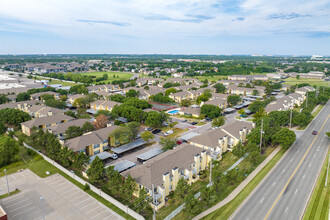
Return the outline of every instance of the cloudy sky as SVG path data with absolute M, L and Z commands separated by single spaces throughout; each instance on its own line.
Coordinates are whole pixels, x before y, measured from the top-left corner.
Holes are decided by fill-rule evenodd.
M 125 53 L 152 54 L 156 53 L 177 54 L 254 54 L 277 55 L 330 55 L 330 0 L 181 0 L 2 0 L 0 10 L 0 54 L 63 53 Z

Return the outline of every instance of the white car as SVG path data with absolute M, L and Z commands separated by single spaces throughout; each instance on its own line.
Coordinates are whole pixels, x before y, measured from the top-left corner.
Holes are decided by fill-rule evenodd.
M 164 133 L 166 134 L 163 135 L 167 136 L 171 134 L 173 134 L 173 130 L 170 130 Z
M 114 153 L 112 153 L 110 157 L 114 160 L 118 159 L 118 155 Z

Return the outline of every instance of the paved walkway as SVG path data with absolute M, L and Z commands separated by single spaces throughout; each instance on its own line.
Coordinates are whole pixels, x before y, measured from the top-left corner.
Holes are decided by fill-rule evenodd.
M 238 187 L 236 187 L 234 191 L 223 200 L 214 206 L 203 212 L 197 216 L 193 218 L 193 220 L 197 220 L 200 219 L 213 212 L 225 205 L 234 199 L 250 182 L 268 163 L 279 151 L 282 148 L 278 147 L 258 166 Z

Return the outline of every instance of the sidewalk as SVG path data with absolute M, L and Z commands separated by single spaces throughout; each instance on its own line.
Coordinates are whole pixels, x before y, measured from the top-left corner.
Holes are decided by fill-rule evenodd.
M 234 191 L 223 200 L 214 206 L 194 217 L 193 220 L 197 220 L 200 219 L 213 212 L 225 205 L 234 199 L 249 183 L 268 163 L 280 150 L 282 148 L 278 147 L 258 166 L 239 186 L 236 187 Z

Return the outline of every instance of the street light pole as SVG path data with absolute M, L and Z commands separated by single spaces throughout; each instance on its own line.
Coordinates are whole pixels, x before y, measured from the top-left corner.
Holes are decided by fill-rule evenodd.
M 262 141 L 263 127 L 263 120 L 262 118 L 261 126 L 260 135 L 261 133 L 260 138 L 260 153 L 261 151 L 262 145 Z
M 6 179 L 7 187 L 8 195 L 10 195 L 9 182 L 8 183 L 7 171 L 8 170 L 4 169 Z
M 42 211 L 43 220 L 45 220 L 44 207 L 43 200 L 45 199 L 42 197 L 40 197 L 40 199 Z
M 292 107 L 290 110 L 290 128 L 292 128 Z

